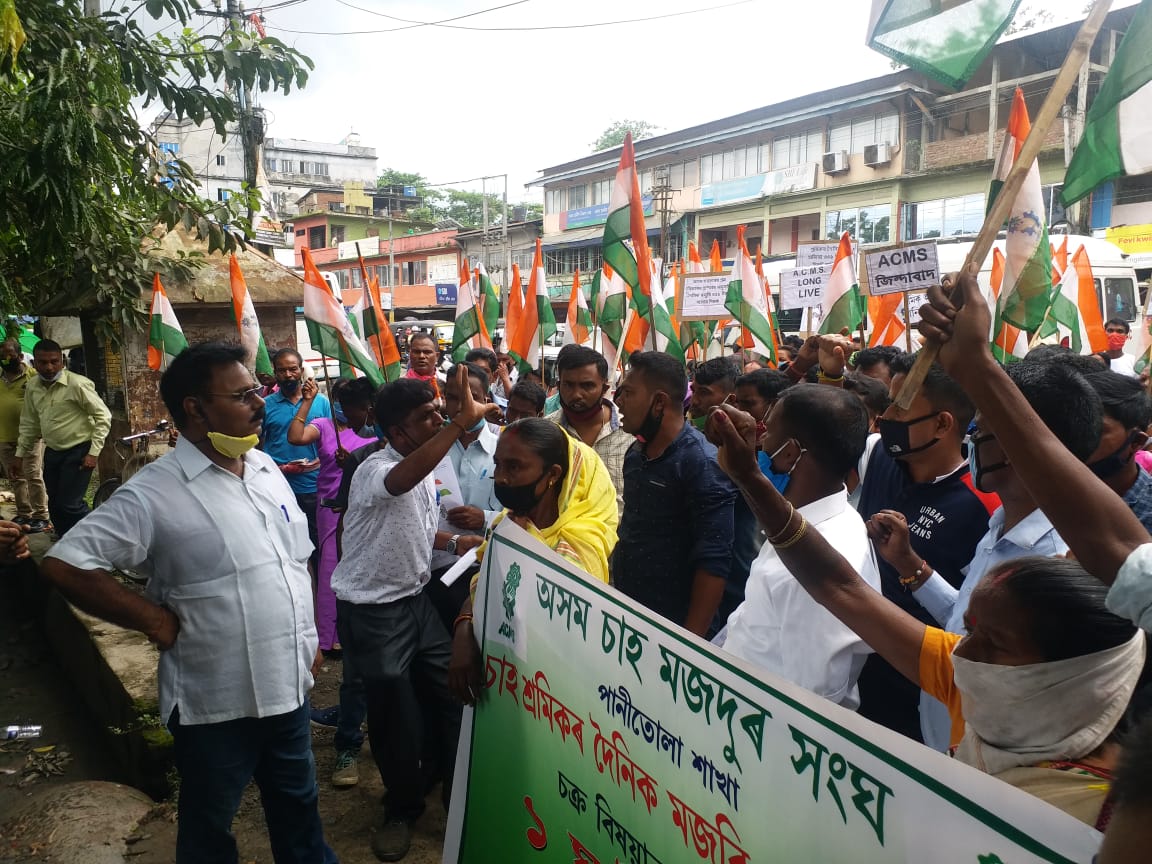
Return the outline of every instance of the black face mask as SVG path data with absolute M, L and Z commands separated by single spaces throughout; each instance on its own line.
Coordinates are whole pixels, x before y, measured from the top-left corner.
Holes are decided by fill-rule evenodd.
M 9 360 L 0 360 L 0 368 L 6 371 L 10 371 L 19 367 L 21 361 L 18 359 L 13 359 Z
M 897 458 L 923 451 L 936 444 L 939 439 L 935 438 L 924 444 L 914 448 L 910 444 L 910 438 L 909 431 L 911 426 L 935 418 L 939 412 L 933 412 L 927 415 L 909 420 L 898 420 L 879 418 L 878 424 L 882 442 L 887 453 L 894 458 Z
M 653 408 L 655 404 L 655 399 L 648 408 L 645 418 L 636 434 L 638 438 L 646 443 L 652 441 L 659 431 L 662 423 L 663 416 L 663 412 L 658 416 L 653 413 Z
M 506 485 L 494 485 L 493 489 L 496 497 L 500 504 L 516 515 L 525 515 L 532 511 L 538 504 L 543 496 L 536 493 L 536 487 L 548 472 L 544 472 L 536 481 L 516 486 Z
M 1133 453 L 1127 452 L 1136 440 L 1139 433 L 1134 431 L 1129 434 L 1122 446 L 1111 454 L 1086 466 L 1098 477 L 1104 479 L 1114 476 L 1127 467 L 1133 457 Z
M 279 383 L 279 390 L 286 395 L 292 395 L 300 388 L 300 381 L 297 379 L 290 379 Z

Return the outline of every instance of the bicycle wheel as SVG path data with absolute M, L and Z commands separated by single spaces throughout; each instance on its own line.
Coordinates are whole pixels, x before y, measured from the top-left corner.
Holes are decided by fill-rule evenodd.
M 93 508 L 97 507 L 107 501 L 116 490 L 122 485 L 122 481 L 120 477 L 110 477 L 99 484 L 93 496 Z

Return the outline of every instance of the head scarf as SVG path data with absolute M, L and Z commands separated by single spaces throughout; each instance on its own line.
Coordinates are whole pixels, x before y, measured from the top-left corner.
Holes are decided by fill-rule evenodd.
M 1028 766 L 1051 760 L 1076 760 L 1093 752 L 1107 739 L 1125 712 L 1143 668 L 1145 656 L 1145 635 L 1139 629 L 1129 641 L 1110 649 L 1064 660 L 1015 667 L 973 662 L 953 655 L 954 681 L 962 697 L 965 733 L 955 756 L 961 761 L 994 775 L 1015 767 Z
M 546 545 L 602 582 L 609 582 L 609 558 L 617 541 L 618 513 L 615 490 L 605 465 L 594 449 L 567 434 L 568 452 L 567 470 L 558 498 L 558 518 L 551 525 L 541 529 L 533 524 L 529 526 L 530 533 Z M 508 514 L 504 509 L 493 522 L 492 528 Z M 486 545 L 486 541 L 476 553 L 481 561 Z M 473 592 L 477 580 L 473 578 Z

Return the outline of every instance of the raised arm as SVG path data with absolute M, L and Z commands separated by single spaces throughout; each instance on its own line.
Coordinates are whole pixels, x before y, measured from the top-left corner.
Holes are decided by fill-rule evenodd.
M 767 533 L 780 559 L 805 590 L 913 683 L 920 684 L 920 655 L 925 633 L 925 625 L 905 612 L 867 584 L 853 568 L 793 507 L 758 469 L 754 451 L 755 419 L 730 406 L 722 405 L 710 414 L 707 426 L 708 436 L 719 449 L 720 465 L 736 484 Z
M 308 418 L 313 404 L 318 394 L 318 386 L 314 378 L 308 378 L 302 384 L 302 399 L 295 415 L 288 428 L 286 437 L 289 444 L 296 446 L 305 446 L 315 444 L 320 440 L 320 429 L 308 422 Z
M 1110 586 L 1118 571 L 1135 547 L 1151 542 L 1148 534 L 1126 503 L 1066 449 L 1043 423 L 992 356 L 989 348 L 990 314 L 974 273 L 945 276 L 943 287 L 934 285 L 928 292 L 929 303 L 921 307 L 921 331 L 930 343 L 940 345 L 939 363 L 963 388 L 997 434 L 997 440 L 1031 495 L 1086 570 Z

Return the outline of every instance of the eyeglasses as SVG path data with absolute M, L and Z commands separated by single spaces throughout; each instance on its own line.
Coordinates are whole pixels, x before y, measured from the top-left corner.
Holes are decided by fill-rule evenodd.
M 256 386 L 239 392 L 227 393 L 206 393 L 205 395 L 212 397 L 227 398 L 237 403 L 251 403 L 259 396 L 262 386 Z

